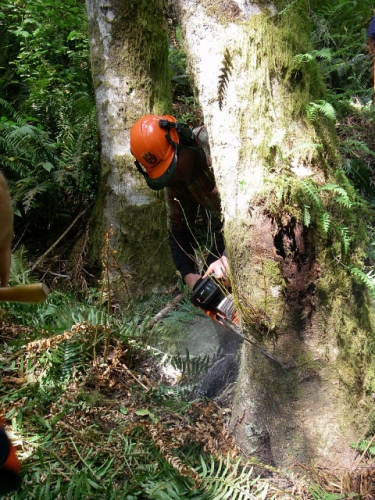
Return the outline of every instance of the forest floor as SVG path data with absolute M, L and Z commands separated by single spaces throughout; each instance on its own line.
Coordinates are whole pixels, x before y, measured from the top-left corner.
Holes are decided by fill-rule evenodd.
M 365 452 L 352 471 L 331 471 L 318 466 L 305 466 L 296 463 L 292 470 L 281 471 L 243 455 L 226 428 L 231 414 L 231 403 L 234 391 L 232 383 L 215 399 L 196 399 L 193 391 L 198 381 L 193 373 L 164 362 L 137 341 L 118 334 L 107 326 L 93 325 L 84 321 L 73 325 L 71 329 L 58 334 L 42 331 L 36 335 L 32 328 L 20 325 L 2 311 L 2 321 L 0 325 L 0 361 L 2 369 L 0 392 L 1 408 L 22 462 L 24 484 L 15 498 L 42 498 L 31 487 L 34 478 L 39 477 L 39 488 L 61 481 L 71 484 L 78 470 L 86 471 L 94 488 L 99 490 L 106 474 L 111 470 L 113 488 L 120 491 L 126 483 L 144 492 L 134 496 L 114 496 L 110 498 L 155 498 L 138 479 L 142 467 L 161 468 L 161 463 L 167 464 L 180 476 L 188 480 L 192 491 L 203 481 L 191 455 L 199 453 L 221 464 L 226 456 L 226 467 L 233 467 L 233 471 L 249 471 L 248 475 L 264 493 L 262 498 L 335 500 L 343 498 L 375 499 L 375 469 L 366 462 Z M 179 498 L 201 498 L 188 495 Z

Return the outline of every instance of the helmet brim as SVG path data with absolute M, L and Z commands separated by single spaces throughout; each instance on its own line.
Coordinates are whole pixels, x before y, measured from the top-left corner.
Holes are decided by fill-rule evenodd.
M 160 176 L 156 178 L 152 178 L 148 175 L 144 177 L 146 181 L 148 186 L 152 189 L 156 191 L 160 190 L 168 186 L 172 179 L 176 170 L 177 166 L 178 158 L 177 153 L 175 150 L 173 158 L 169 166 L 165 172 Z

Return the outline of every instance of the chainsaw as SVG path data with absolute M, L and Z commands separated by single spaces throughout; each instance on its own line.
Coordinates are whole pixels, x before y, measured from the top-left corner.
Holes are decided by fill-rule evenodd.
M 210 317 L 215 321 L 222 325 L 225 329 L 229 330 L 254 347 L 264 355 L 271 362 L 282 368 L 282 363 L 258 345 L 253 341 L 246 337 L 241 333 L 239 315 L 234 303 L 233 296 L 212 274 L 204 278 L 200 278 L 194 286 L 191 297 L 191 301 L 195 306 L 200 308 Z

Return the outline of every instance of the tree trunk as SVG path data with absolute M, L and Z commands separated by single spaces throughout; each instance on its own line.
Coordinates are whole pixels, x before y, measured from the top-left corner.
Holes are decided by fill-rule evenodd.
M 364 414 L 372 403 L 368 393 L 373 389 L 372 335 L 373 329 L 372 307 L 364 286 L 353 281 L 350 266 L 359 266 L 362 249 L 366 242 L 365 228 L 367 215 L 365 207 L 346 179 L 341 167 L 336 134 L 324 103 L 324 89 L 316 64 L 294 56 L 310 51 L 307 3 L 278 1 L 266 8 L 264 2 L 193 0 L 176 0 L 191 71 L 210 137 L 213 165 L 222 199 L 227 247 L 231 264 L 232 280 L 245 334 L 254 337 L 281 361 L 282 368 L 272 362 L 244 343 L 231 423 L 231 428 L 244 453 L 279 466 L 315 461 L 334 466 L 351 466 L 354 453 L 348 445 L 358 439 L 358 428 L 362 432 Z M 309 107 L 311 120 L 305 115 Z
M 170 112 L 171 102 L 168 67 L 168 41 L 162 13 L 162 2 L 158 0 L 131 0 L 124 2 L 117 0 L 110 0 L 104 3 L 97 0 L 86 0 L 89 24 L 92 71 L 96 98 L 101 147 L 102 182 L 95 212 L 95 228 L 93 232 L 91 248 L 92 258 L 99 262 L 109 263 L 111 288 L 115 290 L 120 298 L 128 290 L 131 294 L 156 292 L 172 282 L 175 273 L 167 241 L 165 205 L 162 195 L 156 195 L 148 188 L 136 169 L 129 148 L 129 131 L 134 122 L 144 114 Z M 105 232 L 110 232 L 110 249 L 103 257 L 100 252 L 104 249 Z

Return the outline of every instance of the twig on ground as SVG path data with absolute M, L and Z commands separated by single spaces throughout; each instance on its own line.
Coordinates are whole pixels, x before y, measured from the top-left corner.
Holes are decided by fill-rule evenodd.
M 154 326 L 157 322 L 164 318 L 176 305 L 184 299 L 185 295 L 184 293 L 181 293 L 175 297 L 168 302 L 162 310 L 152 317 L 148 325 L 150 327 Z M 143 324 L 142 322 L 141 328 L 145 326 L 144 322 Z

